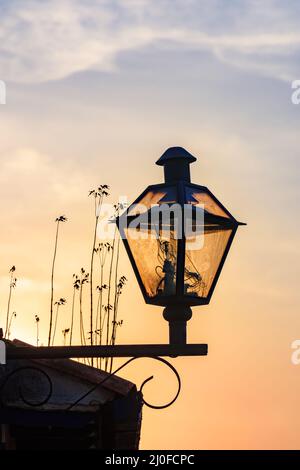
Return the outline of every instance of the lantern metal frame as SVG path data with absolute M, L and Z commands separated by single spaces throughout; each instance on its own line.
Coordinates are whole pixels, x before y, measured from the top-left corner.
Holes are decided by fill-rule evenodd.
M 126 210 L 122 215 L 116 218 L 116 222 L 120 232 L 123 243 L 144 299 L 145 303 L 158 306 L 171 306 L 175 304 L 179 304 L 192 307 L 209 304 L 222 270 L 236 233 L 239 226 L 245 224 L 236 220 L 228 210 L 207 187 L 187 182 L 182 180 L 177 182 L 173 185 L 169 183 L 162 183 L 148 186 L 132 204 Z M 213 280 L 212 284 L 206 297 L 194 297 L 183 293 L 185 261 L 185 253 L 186 241 L 184 233 L 182 238 L 177 241 L 177 256 L 176 295 L 155 297 L 151 298 L 147 292 L 136 263 L 135 257 L 133 255 L 128 240 L 124 231 L 124 219 L 131 220 L 137 216 L 129 216 L 128 213 L 133 206 L 138 205 L 149 192 L 167 188 L 172 186 L 176 189 L 178 197 L 176 204 L 180 205 L 182 209 L 186 203 L 185 188 L 193 188 L 206 194 L 226 213 L 228 219 L 215 217 L 216 221 L 223 219 L 219 227 L 223 227 L 232 231 L 226 245 Z

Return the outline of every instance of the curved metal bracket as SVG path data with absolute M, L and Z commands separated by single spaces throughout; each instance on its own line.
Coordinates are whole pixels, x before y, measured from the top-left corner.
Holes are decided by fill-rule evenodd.
M 160 357 L 147 357 L 147 356 L 143 358 L 153 359 L 158 361 L 168 366 L 172 371 L 175 375 L 178 383 L 178 388 L 175 397 L 171 401 L 166 404 L 162 405 L 153 405 L 148 402 L 143 398 L 142 399 L 144 404 L 148 407 L 154 409 L 164 409 L 170 406 L 175 402 L 179 395 L 181 390 L 181 380 L 179 375 L 175 367 L 166 360 Z M 107 377 L 97 384 L 95 385 L 87 392 L 79 398 L 71 405 L 67 408 L 67 412 L 73 408 L 85 398 L 100 386 L 121 370 L 134 361 L 142 357 L 133 357 L 117 368 L 114 372 L 110 373 Z M 143 382 L 141 386 L 139 391 L 142 393 L 143 388 L 148 382 L 154 378 L 154 376 L 150 376 Z
M 153 357 L 150 359 L 154 359 L 159 361 L 163 363 L 169 367 L 175 375 L 178 383 L 178 387 L 177 392 L 175 396 L 171 401 L 166 404 L 162 405 L 153 405 L 149 403 L 143 398 L 143 404 L 144 404 L 148 407 L 154 409 L 164 409 L 172 405 L 177 399 L 180 393 L 181 389 L 181 380 L 178 372 L 172 364 L 171 364 L 166 360 L 159 357 Z M 154 376 L 151 376 L 145 380 L 142 384 L 140 388 L 140 389 L 141 394 L 144 387 L 148 382 L 154 378 Z

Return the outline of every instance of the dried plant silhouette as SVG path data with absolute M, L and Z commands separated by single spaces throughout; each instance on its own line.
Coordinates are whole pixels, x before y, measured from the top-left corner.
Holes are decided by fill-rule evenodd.
M 61 325 L 62 321 L 60 313 L 62 307 L 67 304 L 66 297 L 61 297 L 54 303 L 56 265 L 60 235 L 60 224 L 66 222 L 67 218 L 63 214 L 55 219 L 56 226 L 54 248 L 51 269 L 51 284 L 50 315 L 48 331 L 48 346 L 52 346 L 60 340 L 57 336 L 58 325 L 65 326 L 61 329 L 63 345 L 69 344 L 114 345 L 116 341 L 118 329 L 123 325 L 123 320 L 119 318 L 119 301 L 127 280 L 125 276 L 119 274 L 120 239 L 116 224 L 110 241 L 98 241 L 97 232 L 104 198 L 109 196 L 109 185 L 100 185 L 97 189 L 89 192 L 89 196 L 94 198 L 94 208 L 93 233 L 89 264 L 90 273 L 83 266 L 78 273 L 72 275 L 72 300 L 70 304 L 70 323 L 66 324 L 66 316 L 62 317 L 65 325 Z M 10 337 L 12 324 L 16 316 L 16 312 L 10 313 L 13 290 L 16 288 L 15 265 L 10 270 L 9 295 L 6 316 L 5 336 Z M 90 358 L 83 361 L 93 366 L 102 367 L 107 371 L 112 371 L 113 359 Z M 35 314 L 36 346 L 40 346 L 40 316 Z M 124 206 L 118 204 L 113 206 L 114 212 L 113 218 L 117 217 Z
M 56 227 L 55 243 L 52 263 L 51 278 L 51 291 L 50 312 L 49 328 L 48 339 L 48 346 L 50 346 L 51 342 L 52 331 L 53 317 L 53 312 L 54 290 L 54 275 L 56 258 L 57 252 L 58 242 L 59 230 L 60 224 L 65 222 L 68 220 L 67 219 L 63 214 L 55 219 Z
M 98 292 L 98 296 L 96 314 L 96 331 L 95 329 L 96 337 L 96 344 L 102 344 L 102 336 L 103 330 L 102 321 L 103 299 L 103 295 L 104 291 L 108 289 L 108 285 L 104 283 L 104 269 L 109 251 L 110 251 L 111 247 L 110 243 L 99 243 L 98 247 L 96 250 L 99 256 L 100 270 L 100 284 L 95 288 Z
M 67 335 L 69 334 L 70 330 L 70 328 L 65 328 L 67 329 L 62 330 L 63 338 L 63 345 L 66 346 Z
M 60 307 L 66 304 L 66 299 L 64 298 L 60 298 L 59 300 L 55 302 L 56 310 L 55 321 L 53 333 L 52 342 L 52 346 L 54 345 L 55 337 L 56 336 L 57 322 L 58 318 L 59 310 Z
M 40 319 L 38 315 L 35 315 L 36 329 L 36 345 L 38 348 L 39 344 L 39 325 Z
M 79 289 L 79 303 L 80 323 L 80 335 L 81 345 L 86 345 L 86 338 L 84 322 L 83 305 L 83 293 L 84 285 L 88 283 L 89 283 L 89 273 L 88 273 L 83 269 L 85 268 L 81 268 L 80 276 Z
M 88 195 L 94 197 L 94 214 L 95 220 L 93 234 L 93 238 L 91 254 L 90 271 L 90 333 L 89 331 L 90 339 L 90 344 L 93 345 L 94 343 L 94 319 L 93 296 L 93 288 L 94 262 L 94 258 L 96 251 L 96 245 L 97 231 L 101 209 L 104 197 L 108 196 L 108 191 L 109 187 L 106 185 L 100 185 L 97 189 L 91 190 Z M 93 366 L 93 358 L 91 361 Z
M 115 284 L 115 294 L 113 310 L 112 331 L 111 335 L 110 344 L 114 345 L 116 341 L 117 328 L 122 326 L 123 324 L 123 320 L 118 321 L 118 314 L 119 300 L 122 293 L 124 287 L 127 281 L 127 279 L 125 276 L 121 276 L 118 283 L 116 279 Z M 113 365 L 113 358 L 110 358 L 110 362 L 109 371 L 111 373 Z
M 73 343 L 74 330 L 77 307 L 77 303 L 79 303 L 79 331 L 80 341 L 82 345 L 90 344 L 95 345 L 111 345 L 115 344 L 117 335 L 117 329 L 123 325 L 123 320 L 118 320 L 119 306 L 119 300 L 127 280 L 124 275 L 119 275 L 119 263 L 120 239 L 116 225 L 113 234 L 113 238 L 111 241 L 101 242 L 96 245 L 97 237 L 97 231 L 101 209 L 104 197 L 108 196 L 108 185 L 100 185 L 97 190 L 90 191 L 89 196 L 93 196 L 95 201 L 94 203 L 95 215 L 93 230 L 92 250 L 90 262 L 90 274 L 82 267 L 79 275 L 73 274 L 73 290 L 71 314 L 70 339 L 70 344 Z M 90 300 L 89 321 L 89 326 L 86 325 L 87 317 L 86 309 L 84 303 L 85 287 L 89 283 L 89 296 Z M 111 369 L 113 364 L 112 360 L 98 358 L 96 361 L 96 367 L 102 367 L 107 371 Z M 114 206 L 114 218 L 119 215 L 120 211 L 124 209 L 124 205 L 118 204 Z M 98 284 L 95 288 L 95 277 L 99 279 Z M 94 361 L 90 359 L 89 363 L 94 366 Z
M 10 309 L 11 303 L 12 293 L 16 286 L 17 280 L 17 279 L 15 276 L 16 267 L 14 266 L 12 266 L 9 271 L 10 275 L 9 292 L 8 302 L 7 307 L 6 321 L 5 332 L 5 338 L 9 337 L 8 336 L 9 327 L 10 317 Z
M 7 338 L 10 339 L 12 325 L 13 321 L 17 316 L 16 312 L 12 312 L 12 315 L 11 313 L 8 327 L 8 331 Z
M 79 277 L 75 274 L 73 274 L 73 287 L 72 306 L 71 317 L 70 336 L 70 347 L 72 344 L 72 339 L 73 335 L 74 323 L 75 307 L 76 293 L 80 288 L 80 281 Z
M 106 344 L 115 344 L 115 339 L 116 335 L 117 327 L 123 324 L 117 322 L 118 308 L 118 304 L 121 293 L 126 281 L 127 280 L 125 276 L 121 276 L 119 280 L 119 275 L 118 271 L 119 265 L 120 241 L 120 237 L 117 229 L 117 225 L 115 225 L 110 268 L 109 277 L 108 299 L 107 308 L 107 325 L 106 338 L 107 336 Z M 124 209 L 124 204 L 115 204 L 114 207 L 114 219 L 120 215 L 120 211 Z M 113 362 L 113 358 L 106 358 L 105 365 L 105 370 L 112 369 Z M 110 304 L 111 298 L 111 294 L 114 289 L 114 298 L 113 305 Z M 114 286 L 112 286 L 112 280 L 113 270 L 115 271 L 114 280 Z M 110 313 L 112 311 L 113 320 L 111 322 Z M 114 260 L 115 262 L 115 268 L 114 265 Z

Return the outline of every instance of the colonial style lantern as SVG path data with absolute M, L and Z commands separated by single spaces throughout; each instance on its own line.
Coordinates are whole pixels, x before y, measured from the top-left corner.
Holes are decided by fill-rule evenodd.
M 172 147 L 167 150 L 156 163 L 164 167 L 165 183 L 149 186 L 125 212 L 117 219 L 118 227 L 146 303 L 156 305 L 164 306 L 164 318 L 170 322 L 170 344 L 186 344 L 186 321 L 192 317 L 191 307 L 209 303 L 238 226 L 243 224 L 237 221 L 206 187 L 192 184 L 190 178 L 190 165 L 197 159 L 181 147 Z

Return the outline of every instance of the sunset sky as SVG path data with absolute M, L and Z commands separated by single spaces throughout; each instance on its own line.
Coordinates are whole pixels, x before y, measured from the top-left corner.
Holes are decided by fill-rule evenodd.
M 54 298 L 67 297 L 68 304 L 62 308 L 58 332 L 69 326 L 73 275 L 83 266 L 88 270 L 92 238 L 93 206 L 87 192 L 100 184 L 110 184 L 112 202 L 125 195 L 131 202 L 149 185 L 163 181 L 162 169 L 153 164 L 169 146 L 183 146 L 199 159 L 192 166 L 192 181 L 209 187 L 237 219 L 249 224 L 239 229 L 210 305 L 196 308 L 188 326 L 190 342 L 207 342 L 210 354 L 204 358 L 183 358 L 172 360 L 182 378 L 183 390 L 176 404 L 164 411 L 144 409 L 141 449 L 163 449 L 300 448 L 300 367 L 291 364 L 291 342 L 300 338 L 299 149 L 300 107 L 291 102 L 293 80 L 300 80 L 300 3 L 295 0 L 285 1 L 107 0 L 0 0 L 0 79 L 6 82 L 8 103 L 0 106 L 0 201 L 1 213 L 0 276 L 0 325 L 4 325 L 7 305 L 10 266 L 16 265 L 17 287 L 13 294 L 12 307 L 17 313 L 11 336 L 35 343 L 35 313 L 40 316 L 41 342 L 46 344 L 49 314 L 51 262 L 55 232 L 54 218 L 64 213 L 69 219 L 61 228 Z M 162 319 L 162 308 L 145 305 L 123 247 L 120 271 L 130 279 L 121 299 L 120 316 L 124 321 L 118 337 L 118 343 L 158 343 L 168 341 L 167 323 Z M 156 378 L 144 388 L 146 400 L 156 403 L 167 401 L 176 389 L 175 380 L 167 370 L 149 360 L 140 360 L 123 371 L 122 376 L 139 384 L 151 374 Z

